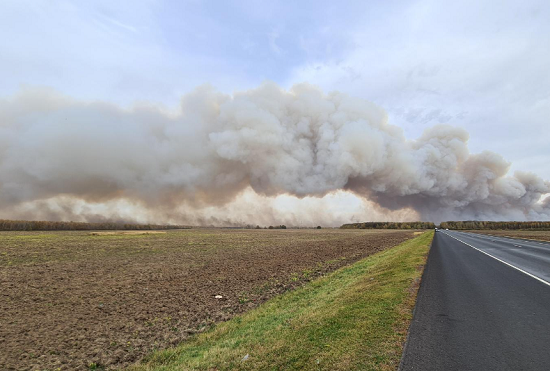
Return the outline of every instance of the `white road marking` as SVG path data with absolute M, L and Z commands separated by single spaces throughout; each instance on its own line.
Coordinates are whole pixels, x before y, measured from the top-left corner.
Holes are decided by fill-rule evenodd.
M 443 233 L 456 240 L 463 243 L 468 246 L 494 259 L 515 269 L 549 286 L 550 286 L 550 282 L 544 280 L 520 268 L 513 265 L 494 256 L 486 252 L 455 237 L 447 233 L 443 232 Z

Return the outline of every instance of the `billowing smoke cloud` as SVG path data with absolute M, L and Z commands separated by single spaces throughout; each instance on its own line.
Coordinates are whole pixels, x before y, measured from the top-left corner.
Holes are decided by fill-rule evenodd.
M 425 220 L 466 219 L 530 220 L 550 218 L 550 199 L 540 201 L 550 190 L 550 183 L 530 173 L 508 174 L 509 164 L 499 155 L 488 152 L 470 154 L 467 146 L 468 134 L 462 129 L 446 125 L 434 126 L 416 140 L 407 140 L 399 127 L 388 124 L 386 113 L 374 104 L 336 92 L 327 95 L 311 85 L 301 84 L 286 91 L 271 82 L 252 90 L 227 96 L 206 85 L 183 97 L 181 107 L 173 113 L 152 105 L 139 105 L 127 110 L 105 102 L 79 102 L 46 90 L 26 90 L 11 99 L 0 102 L 0 217 L 47 215 L 51 218 L 79 217 L 90 220 L 99 218 L 127 219 L 128 210 L 140 210 L 160 221 L 232 224 L 283 219 L 271 204 L 276 196 L 285 195 L 306 198 L 309 206 L 292 217 L 333 224 L 346 221 L 326 214 L 315 198 L 343 190 L 351 192 L 365 200 L 362 218 L 393 219 L 418 217 Z M 261 212 L 251 212 L 236 206 L 241 199 Z

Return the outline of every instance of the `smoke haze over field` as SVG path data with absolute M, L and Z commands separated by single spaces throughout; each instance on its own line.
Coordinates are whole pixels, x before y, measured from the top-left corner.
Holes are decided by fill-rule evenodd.
M 472 154 L 467 148 L 468 132 L 446 124 L 428 128 L 418 139 L 408 140 L 400 128 L 389 124 L 384 110 L 371 103 L 336 92 L 326 94 L 314 86 L 305 84 L 295 85 L 288 92 L 273 83 L 266 83 L 256 89 L 225 95 L 205 85 L 184 96 L 178 110 L 170 111 L 145 103 L 127 110 L 107 102 L 78 101 L 48 90 L 25 90 L 13 97 L 0 102 L 0 218 L 65 219 L 96 221 L 101 218 L 145 221 L 227 225 L 276 223 L 336 225 L 345 222 L 372 220 L 422 220 L 470 219 L 529 220 L 550 218 L 550 199 L 541 200 L 550 190 L 550 183 L 531 173 L 508 174 L 509 164 L 498 154 L 487 152 Z M 327 200 L 349 206 L 352 213 L 328 207 Z

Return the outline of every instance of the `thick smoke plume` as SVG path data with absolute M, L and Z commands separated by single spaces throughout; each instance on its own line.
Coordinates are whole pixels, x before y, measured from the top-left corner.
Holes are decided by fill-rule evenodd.
M 399 127 L 388 124 L 386 113 L 374 104 L 336 92 L 325 94 L 317 88 L 306 84 L 297 85 L 287 91 L 272 83 L 267 83 L 254 90 L 225 95 L 209 87 L 201 87 L 182 98 L 181 107 L 173 113 L 152 105 L 140 105 L 127 109 L 103 102 L 80 102 L 46 90 L 26 90 L 13 98 L 0 101 L 0 217 L 41 217 L 97 220 L 102 217 L 116 219 L 129 210 L 140 210 L 161 221 L 232 224 L 281 219 L 269 205 L 272 196 L 287 195 L 311 200 L 339 191 L 350 191 L 365 200 L 364 211 L 379 219 L 420 218 L 425 220 L 466 219 L 530 220 L 550 218 L 550 198 L 540 201 L 550 190 L 550 183 L 533 174 L 520 172 L 508 176 L 509 163 L 495 153 L 470 154 L 467 146 L 468 134 L 462 129 L 442 124 L 429 129 L 417 140 L 407 140 Z M 320 204 L 297 215 L 313 223 L 321 221 L 329 224 L 350 221 L 325 215 Z M 247 210 L 234 205 L 240 199 L 247 201 Z

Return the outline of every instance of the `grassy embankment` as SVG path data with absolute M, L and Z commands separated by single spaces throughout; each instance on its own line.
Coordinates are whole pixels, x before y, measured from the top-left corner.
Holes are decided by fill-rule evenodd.
M 258 308 L 224 323 L 172 349 L 157 352 L 149 356 L 139 365 L 131 367 L 131 371 L 158 370 L 231 370 L 235 369 L 338 370 L 360 369 L 365 370 L 395 370 L 399 362 L 415 299 L 417 286 L 421 273 L 420 268 L 425 262 L 433 232 L 426 232 L 420 236 L 334 272 L 327 276 L 314 281 L 302 288 L 275 298 Z

